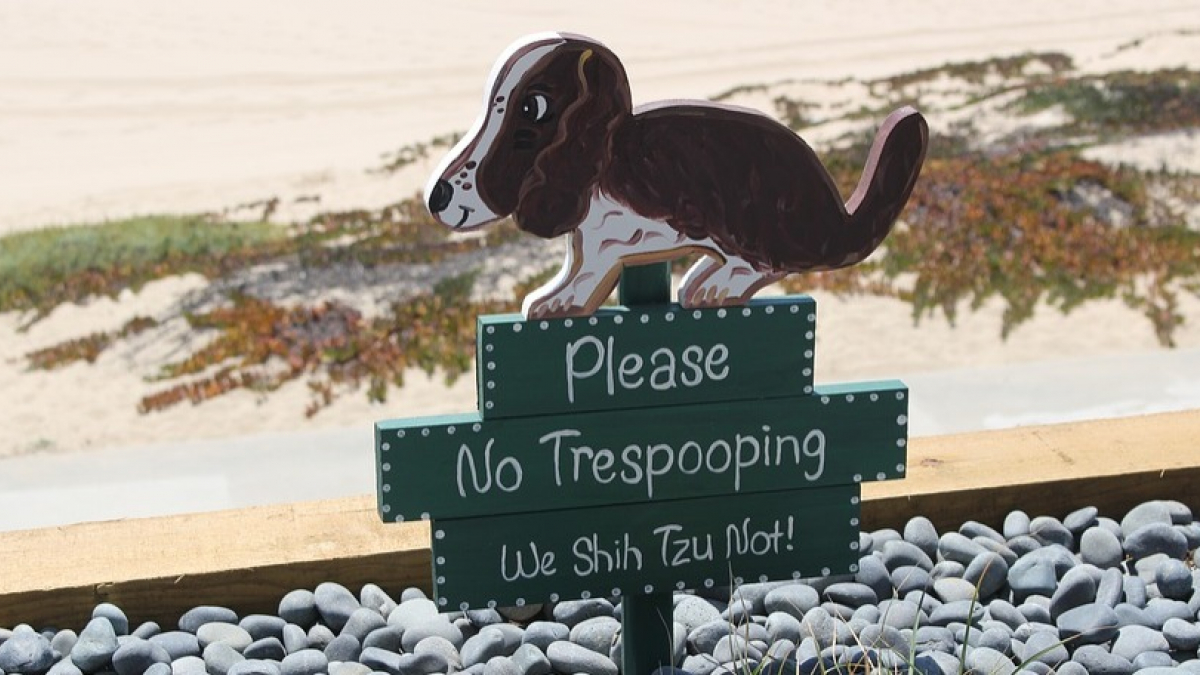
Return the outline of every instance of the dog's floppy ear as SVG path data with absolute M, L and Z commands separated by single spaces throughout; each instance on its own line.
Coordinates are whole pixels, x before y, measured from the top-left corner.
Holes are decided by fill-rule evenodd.
M 627 78 L 623 66 L 611 51 L 595 43 L 576 44 L 569 42 L 558 57 L 574 60 L 574 99 L 567 104 L 559 118 L 554 139 L 538 156 L 528 178 L 522 186 L 514 217 L 522 229 L 541 237 L 552 238 L 575 229 L 584 217 L 597 183 L 611 161 L 613 131 L 633 113 Z

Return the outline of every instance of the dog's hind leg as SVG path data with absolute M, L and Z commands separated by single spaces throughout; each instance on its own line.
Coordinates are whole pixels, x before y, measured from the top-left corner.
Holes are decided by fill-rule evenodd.
M 729 256 L 723 260 L 717 257 L 705 256 L 692 266 L 683 278 L 679 293 L 680 304 L 688 308 L 737 305 L 744 304 L 760 289 L 782 278 L 784 274 L 759 270 L 746 261 L 736 256 Z

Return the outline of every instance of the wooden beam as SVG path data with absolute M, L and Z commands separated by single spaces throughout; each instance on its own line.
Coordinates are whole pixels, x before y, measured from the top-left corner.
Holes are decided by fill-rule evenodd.
M 374 496 L 359 497 L 179 516 L 80 524 L 64 527 L 0 533 L 0 627 L 28 621 L 31 625 L 82 627 L 96 602 L 120 604 L 134 622 L 151 619 L 170 626 L 183 611 L 200 604 L 222 604 L 242 613 L 275 612 L 282 595 L 293 588 L 312 588 L 322 581 L 337 581 L 356 591 L 370 581 L 396 593 L 406 586 L 429 587 L 429 528 L 422 522 L 385 526 L 376 515 Z M 863 484 L 863 529 L 901 528 L 912 515 L 927 515 L 944 531 L 971 517 L 997 526 L 1009 510 L 1022 507 L 1032 515 L 1061 515 L 1090 504 L 1117 516 L 1138 502 L 1159 498 L 1177 499 L 1200 511 L 1200 410 L 1129 418 L 911 440 L 907 480 Z

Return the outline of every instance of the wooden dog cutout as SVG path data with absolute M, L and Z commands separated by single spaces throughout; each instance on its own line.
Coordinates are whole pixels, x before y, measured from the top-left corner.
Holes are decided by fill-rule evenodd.
M 623 266 L 663 261 L 696 252 L 706 254 L 686 273 L 678 296 L 686 308 L 743 304 L 760 289 L 790 273 L 837 269 L 863 261 L 883 241 L 911 194 L 923 163 L 928 139 L 927 123 L 917 111 L 906 106 L 890 114 L 878 130 L 858 186 L 844 204 L 837 188 L 811 148 L 791 130 L 759 111 L 701 101 L 666 101 L 633 108 L 625 69 L 609 48 L 585 36 L 554 33 L 530 36 L 512 45 L 495 64 L 488 83 L 484 110 L 474 127 L 445 158 L 425 191 L 429 210 L 441 222 L 459 231 L 477 228 L 511 215 L 521 229 L 545 238 L 570 235 L 565 264 L 553 280 L 524 299 L 523 314 L 528 318 L 590 315 L 610 295 Z

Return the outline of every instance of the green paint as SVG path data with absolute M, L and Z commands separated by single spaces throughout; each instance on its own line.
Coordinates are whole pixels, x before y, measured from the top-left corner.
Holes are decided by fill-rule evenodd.
M 376 425 L 381 515 L 386 520 L 405 520 L 423 517 L 454 518 L 751 493 L 854 483 L 903 477 L 906 453 L 907 389 L 897 381 L 839 386 L 835 393 L 771 399 L 484 421 L 476 414 L 382 422 Z
M 590 317 L 526 321 L 516 314 L 479 317 L 477 351 L 478 358 L 477 381 L 480 408 L 486 420 L 655 406 L 798 396 L 812 392 L 816 303 L 805 295 L 751 301 L 745 307 L 687 310 L 676 304 L 603 308 Z
M 626 266 L 622 269 L 618 286 L 618 304 L 629 306 L 665 304 L 670 302 L 671 281 L 670 262 L 644 265 Z
M 435 521 L 432 551 L 436 601 L 447 610 L 490 605 L 508 606 L 548 600 L 639 595 L 700 586 L 725 586 L 753 581 L 853 573 L 858 557 L 859 484 L 732 496 L 717 496 L 647 504 L 633 504 Z M 555 506 L 549 498 L 544 506 Z
M 622 599 L 622 628 L 621 673 L 650 673 L 659 667 L 672 665 L 673 645 L 673 593 L 668 591 L 626 596 Z

